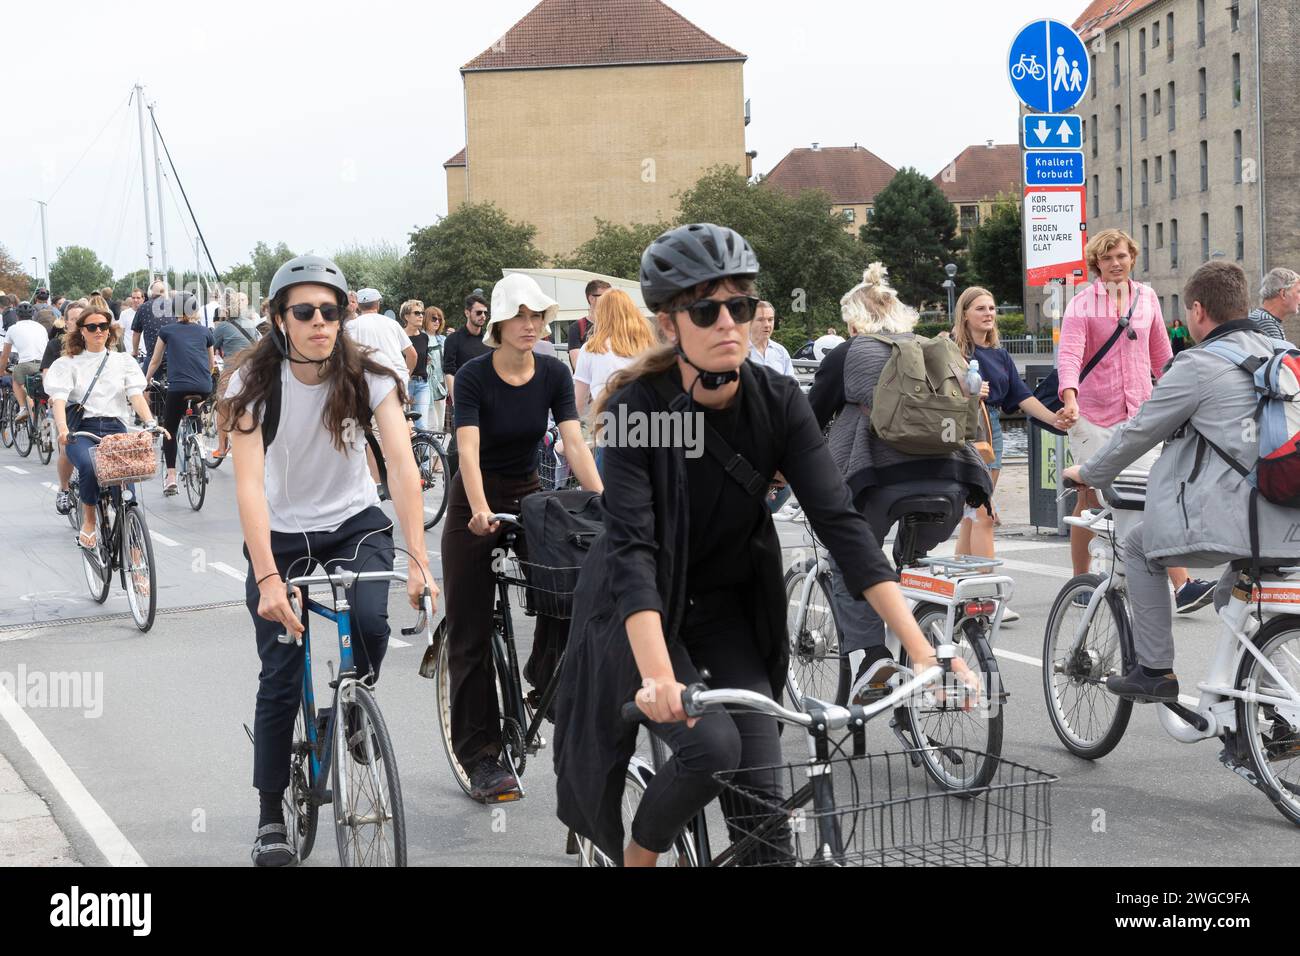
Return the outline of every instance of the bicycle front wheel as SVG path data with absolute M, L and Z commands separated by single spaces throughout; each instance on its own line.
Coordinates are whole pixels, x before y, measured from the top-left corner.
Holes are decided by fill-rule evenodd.
M 629 764 L 625 776 L 625 785 L 620 804 L 620 809 L 625 837 L 631 835 L 632 822 L 647 788 L 655 772 L 641 760 L 634 758 Z M 656 865 L 660 867 L 695 867 L 699 865 L 694 845 L 687 832 L 683 832 L 677 838 L 668 852 L 659 855 Z M 585 837 L 578 835 L 576 839 L 578 851 L 578 862 L 581 867 L 613 867 L 619 865 L 591 841 Z
M 48 412 L 41 415 L 36 435 L 36 445 L 41 464 L 48 465 L 53 455 L 55 444 L 55 426 L 52 418 Z
M 1275 703 L 1239 699 L 1236 706 L 1238 733 L 1243 737 L 1252 768 L 1277 809 L 1291 823 L 1300 825 L 1300 708 L 1279 706 Z M 1283 680 L 1277 680 L 1250 652 L 1243 656 L 1234 686 L 1249 694 L 1287 700 L 1300 686 L 1300 618 L 1288 616 L 1271 620 L 1254 638 L 1255 646 Z
M 13 446 L 20 456 L 25 457 L 29 456 L 32 449 L 33 441 L 32 418 L 30 413 L 27 418 L 15 423 L 12 428 L 13 440 Z
M 188 499 L 192 510 L 199 511 L 202 507 L 205 499 L 208 477 L 197 435 L 191 431 L 185 441 L 185 467 L 183 477 Z
M 796 684 L 803 695 L 840 705 L 846 704 L 852 682 L 848 654 L 843 650 L 841 636 L 833 614 L 830 595 L 830 579 L 828 574 L 819 575 L 812 582 L 806 607 L 801 606 L 809 569 L 795 565 L 786 572 L 785 581 L 790 649 L 789 673 L 791 689 Z M 802 709 L 802 700 L 792 700 L 791 707 Z
M 432 435 L 420 433 L 413 439 L 412 447 L 420 478 L 425 519 L 425 529 L 430 530 L 441 520 L 445 512 L 449 496 L 449 471 L 446 455 L 438 441 Z
M 138 504 L 126 508 L 125 523 L 122 533 L 122 560 L 128 604 L 135 624 L 144 633 L 151 629 L 156 614 L 156 569 L 152 545 L 143 514 Z
M 316 780 L 311 753 L 311 745 L 306 733 L 307 721 L 313 721 L 315 716 L 304 698 L 295 721 L 290 760 L 290 783 L 283 796 L 283 803 L 288 841 L 294 847 L 297 860 L 301 863 L 308 858 L 313 848 L 318 825 L 319 805 L 311 796 Z
M 1123 736 L 1131 716 L 1133 702 L 1111 694 L 1105 686 L 1106 678 L 1124 672 L 1122 602 L 1115 594 L 1108 595 L 1088 621 L 1083 639 L 1076 648 L 1075 640 L 1088 609 L 1077 601 L 1087 601 L 1104 580 L 1097 574 L 1084 574 L 1071 579 L 1059 592 L 1052 607 L 1044 637 L 1042 676 L 1048 715 L 1057 736 L 1070 752 L 1085 759 L 1099 759 L 1113 750 Z
M 958 623 L 951 638 L 957 652 L 979 678 L 982 688 L 982 704 L 965 711 L 957 702 L 959 694 L 947 694 L 930 691 L 914 696 L 902 710 L 927 772 L 941 787 L 958 792 L 982 787 L 988 784 L 996 772 L 1002 745 L 1004 725 L 1001 679 L 996 660 L 987 638 L 987 626 L 981 618 L 970 618 Z M 943 642 L 947 610 L 938 606 L 922 604 L 914 612 L 921 631 L 935 647 Z M 907 654 L 902 651 L 903 662 L 907 664 Z
M 107 598 L 112 578 L 112 564 L 109 540 L 111 536 L 106 509 L 101 505 L 98 509 L 98 524 L 96 536 L 96 546 L 92 549 L 78 548 L 81 552 L 84 577 L 92 600 L 99 604 L 103 604 Z M 74 510 L 73 527 L 80 531 L 81 525 L 79 503 Z
M 333 801 L 336 834 L 341 864 L 346 867 L 405 867 L 407 863 L 406 833 L 401 789 L 391 738 L 375 698 L 366 685 L 351 681 L 338 696 L 332 763 Z M 350 709 L 355 715 L 351 723 L 346 717 Z
M 82 510 L 82 504 L 80 499 L 78 473 L 74 467 L 69 483 L 69 493 L 73 502 L 73 506 L 66 516 L 69 523 L 74 532 L 79 531 L 81 526 Z

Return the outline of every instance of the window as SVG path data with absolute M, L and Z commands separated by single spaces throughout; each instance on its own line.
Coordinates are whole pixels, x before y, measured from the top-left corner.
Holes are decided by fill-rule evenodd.
M 1114 112 L 1114 125 L 1115 149 L 1119 151 L 1122 147 L 1122 106 L 1116 105 Z
M 1208 191 L 1209 186 L 1208 159 L 1208 141 L 1203 140 L 1200 144 L 1200 188 L 1202 192 Z
M 1167 106 L 1168 122 L 1168 130 L 1172 132 L 1176 127 L 1176 111 L 1175 84 L 1171 81 L 1168 86 Z
M 855 221 L 856 217 L 856 211 L 852 208 L 846 208 L 842 210 L 842 216 L 845 222 L 851 223 Z
M 1140 182 L 1141 194 L 1140 202 L 1142 207 L 1147 207 L 1149 199 L 1149 185 L 1148 181 L 1149 167 L 1148 160 L 1144 159 L 1141 162 Z
M 1158 87 L 1153 94 L 1153 115 L 1159 116 L 1162 111 L 1162 91 Z
M 1163 249 L 1165 244 L 1164 237 L 1164 222 L 1159 222 L 1156 227 L 1156 248 Z
M 1160 184 L 1163 180 L 1163 156 L 1157 156 L 1155 159 L 1155 172 L 1154 181 Z
M 1161 314 L 1163 315 L 1167 314 L 1165 310 L 1165 301 L 1164 296 L 1158 294 L 1158 301 Z
M 1241 58 L 1241 54 L 1237 53 L 1232 55 L 1232 105 L 1236 107 L 1240 106 L 1242 101 Z
M 1177 268 L 1179 263 L 1178 258 L 1179 245 L 1178 222 L 1176 219 L 1170 219 L 1170 260 L 1171 268 Z
M 1115 212 L 1123 212 L 1123 171 L 1122 167 L 1116 167 L 1116 207 Z
M 1094 158 L 1098 156 L 1098 117 L 1094 114 L 1091 119 L 1091 151 Z
M 1243 139 L 1241 130 L 1234 130 L 1234 184 L 1240 184 L 1243 182 Z
M 867 222 L 871 222 L 874 218 L 874 207 L 869 207 L 866 211 L 866 218 Z
M 1205 68 L 1201 68 L 1198 72 L 1198 85 L 1199 119 L 1206 119 L 1208 114 L 1208 99 L 1207 72 Z
M 1244 207 L 1239 205 L 1235 207 L 1235 257 L 1238 262 L 1242 261 L 1244 257 Z
M 1152 40 L 1151 45 L 1153 49 L 1160 46 L 1160 23 L 1157 19 L 1152 25 L 1151 32 Z
M 1120 45 L 1117 41 L 1113 46 L 1113 85 L 1118 88 L 1121 84 Z
M 1210 218 L 1208 213 L 1204 212 L 1201 215 L 1201 258 L 1202 262 L 1208 262 L 1211 256 L 1210 249 Z
M 979 224 L 979 207 L 976 205 L 964 205 L 960 207 L 960 228 L 963 234 L 968 233 L 976 229 Z
M 1091 64 L 1090 76 L 1094 80 L 1090 83 L 1091 89 L 1091 97 L 1096 100 L 1097 94 L 1097 88 L 1098 84 L 1095 78 L 1098 76 L 1097 69 L 1097 56 L 1095 53 L 1090 56 Z
M 1167 61 L 1173 61 L 1174 57 L 1174 42 L 1175 38 L 1174 21 L 1174 12 L 1169 12 L 1166 18 L 1166 53 Z
M 1092 201 L 1091 210 L 1095 211 L 1099 211 L 1100 205 L 1099 176 L 1094 175 L 1092 182 Z
M 1142 253 L 1142 268 L 1144 272 L 1150 272 L 1150 261 L 1149 244 L 1150 238 L 1149 231 L 1149 225 L 1145 224 L 1142 227 L 1141 237 Z
M 1231 0 L 1229 5 L 1230 23 L 1232 32 L 1238 32 L 1240 25 L 1240 9 L 1239 0 Z
M 1205 22 L 1206 10 L 1206 4 L 1205 0 L 1197 0 L 1197 42 L 1198 48 L 1204 48 L 1206 41 L 1206 26 Z
M 1148 98 L 1146 93 L 1140 95 L 1139 101 L 1140 107 L 1140 136 L 1143 141 L 1147 140 L 1148 130 Z
M 1177 151 L 1170 151 L 1169 158 L 1169 197 L 1171 200 L 1177 198 Z
M 1146 58 L 1147 54 L 1146 29 L 1144 28 L 1139 30 L 1139 75 L 1146 75 Z
M 1170 318 L 1182 318 L 1180 310 L 1180 298 L 1176 293 L 1170 296 Z

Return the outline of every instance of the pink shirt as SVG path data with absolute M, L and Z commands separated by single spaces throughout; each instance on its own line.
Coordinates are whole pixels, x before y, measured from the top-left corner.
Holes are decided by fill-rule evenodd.
M 1129 327 L 1136 335 L 1135 341 L 1125 332 L 1080 387 L 1079 376 L 1081 370 L 1110 337 L 1121 317 L 1116 300 L 1109 294 L 1105 283 L 1099 279 L 1079 291 L 1066 308 L 1062 323 L 1058 364 L 1059 394 L 1070 388 L 1077 389 L 1080 416 L 1097 425 L 1109 426 L 1121 423 L 1133 417 L 1152 392 L 1153 376 L 1158 379 L 1172 356 L 1172 350 L 1156 294 L 1150 287 L 1130 280 L 1131 294 L 1138 296 Z

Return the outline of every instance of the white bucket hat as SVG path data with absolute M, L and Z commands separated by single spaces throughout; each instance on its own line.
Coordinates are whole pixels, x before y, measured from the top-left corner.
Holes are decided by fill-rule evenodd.
M 539 336 L 544 339 L 549 336 L 551 322 L 558 316 L 558 303 L 546 295 L 531 276 L 513 272 L 495 285 L 492 294 L 491 315 L 483 337 L 483 343 L 493 348 L 500 348 L 500 340 L 492 331 L 494 325 L 517 317 L 521 306 L 526 306 L 536 312 L 544 313 L 544 325 Z

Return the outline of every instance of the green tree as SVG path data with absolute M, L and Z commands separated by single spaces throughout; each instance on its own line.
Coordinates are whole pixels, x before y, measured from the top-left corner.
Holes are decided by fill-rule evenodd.
M 51 291 L 76 299 L 112 284 L 112 269 L 101 262 L 93 251 L 85 246 L 74 246 L 57 248 L 55 261 L 50 265 Z
M 246 290 L 255 303 L 268 292 L 273 276 L 278 268 L 297 254 L 281 241 L 273 248 L 264 242 L 258 241 L 250 256 L 250 262 L 246 264 L 238 264 L 226 272 L 222 277 L 222 281 L 228 284 L 247 286 Z
M 1022 236 L 1022 211 L 1019 203 L 1000 197 L 991 214 L 970 236 L 968 257 L 973 281 L 991 291 L 998 303 L 1023 305 Z
M 464 297 L 477 288 L 482 288 L 489 297 L 504 268 L 541 268 L 547 260 L 534 244 L 537 229 L 530 224 L 513 222 L 493 203 L 463 205 L 434 224 L 411 233 L 409 250 L 402 267 L 398 291 L 401 298 L 416 298 L 442 309 L 449 319 L 459 327 Z
M 126 299 L 134 289 L 140 289 L 147 298 L 150 281 L 150 275 L 147 269 L 139 269 L 124 275 L 116 280 L 113 284 L 114 297 L 119 301 Z
M 27 275 L 20 264 L 7 250 L 4 246 L 0 244 L 0 291 L 18 296 L 21 301 L 29 298 L 33 287 L 33 279 Z
M 861 230 L 862 239 L 877 250 L 880 259 L 889 269 L 890 277 L 902 300 L 913 306 L 926 302 L 946 302 L 944 266 L 948 263 L 958 263 L 961 241 L 956 237 L 957 219 L 954 209 L 937 185 L 914 168 L 903 168 L 875 198 L 873 217 Z
M 634 280 L 638 278 L 642 253 L 655 238 L 672 226 L 667 223 L 621 225 L 597 218 L 597 230 L 595 235 L 567 256 L 557 258 L 554 264 L 556 268 L 579 269 L 621 278 Z
M 381 241 L 370 245 L 356 244 L 337 250 L 332 257 L 342 270 L 350 289 L 375 288 L 384 295 L 384 308 L 391 307 L 395 310 L 403 299 L 409 297 L 401 295 L 401 277 L 403 255 L 400 247 L 391 242 Z

